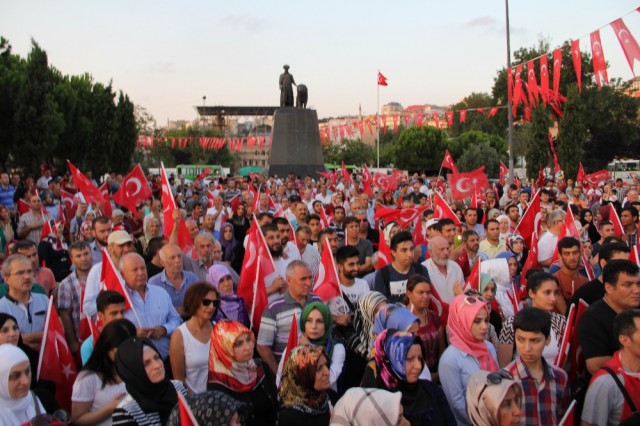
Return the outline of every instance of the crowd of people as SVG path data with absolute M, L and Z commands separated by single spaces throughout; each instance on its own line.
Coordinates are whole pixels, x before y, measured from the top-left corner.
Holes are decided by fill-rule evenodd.
M 147 177 L 153 196 L 131 211 L 109 199 L 123 184 L 123 175 L 105 176 L 109 206 L 87 202 L 69 174 L 46 171 L 38 179 L 0 172 L 0 425 L 22 425 L 38 419 L 54 422 L 61 417 L 55 384 L 36 378 L 49 300 L 58 311 L 67 345 L 80 370 L 73 386 L 68 420 L 75 425 L 180 425 L 182 421 L 179 398 L 200 425 L 557 425 L 566 417 L 584 425 L 638 424 L 640 401 L 640 279 L 638 264 L 638 181 L 610 180 L 594 188 L 571 180 L 548 178 L 539 189 L 535 183 L 494 184 L 469 200 L 454 200 L 444 178 L 400 174 L 382 187 L 366 187 L 359 171 L 351 175 L 223 177 L 194 182 L 172 175 L 166 189 L 158 176 Z M 252 281 L 265 284 L 267 301 L 259 325 L 254 323 L 256 307 L 238 295 L 238 285 L 243 275 L 249 230 L 257 222 L 273 262 L 273 273 Z M 327 250 L 333 254 L 341 295 L 324 300 L 312 291 L 326 277 L 320 255 Z M 104 288 L 105 261 L 113 265 L 123 280 L 122 292 Z M 160 194 L 170 191 L 178 208 L 166 216 Z M 532 232 L 522 233 L 522 217 L 537 210 Z M 184 245 L 177 236 L 183 220 L 192 244 Z M 446 200 L 451 214 L 436 205 L 435 196 Z M 73 202 L 66 204 L 62 194 L 71 194 Z M 99 328 L 91 334 L 87 322 Z

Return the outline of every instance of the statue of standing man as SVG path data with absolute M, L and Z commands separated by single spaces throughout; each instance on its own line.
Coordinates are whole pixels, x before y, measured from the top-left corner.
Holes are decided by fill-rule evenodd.
M 283 65 L 284 71 L 280 76 L 279 81 L 280 93 L 280 107 L 293 107 L 294 105 L 293 85 L 297 86 L 294 80 L 294 76 L 289 73 L 289 65 Z

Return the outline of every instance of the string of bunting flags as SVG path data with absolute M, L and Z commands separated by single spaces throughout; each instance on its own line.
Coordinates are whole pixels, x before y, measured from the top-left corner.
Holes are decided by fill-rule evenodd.
M 246 145 L 250 150 L 255 148 L 262 149 L 271 147 L 271 137 L 267 136 L 237 138 L 227 137 L 157 137 L 144 135 L 140 135 L 136 144 L 137 148 L 141 148 L 150 149 L 159 144 L 170 144 L 171 149 L 185 149 L 194 142 L 198 143 L 202 149 L 209 150 L 213 149 L 218 150 L 226 145 L 230 151 L 242 151 Z

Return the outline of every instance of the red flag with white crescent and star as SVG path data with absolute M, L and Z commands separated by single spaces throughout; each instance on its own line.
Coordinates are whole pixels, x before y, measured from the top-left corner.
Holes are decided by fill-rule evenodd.
M 453 159 L 448 149 L 445 152 L 442 163 L 441 168 L 446 168 L 452 170 L 453 173 L 458 173 L 458 170 L 454 160 Z
M 174 225 L 173 213 L 177 208 L 163 164 L 161 162 L 161 178 L 162 186 L 161 201 L 163 208 L 163 227 L 165 238 L 171 235 Z M 181 214 L 180 215 L 177 233 L 177 244 L 185 254 L 192 250 L 194 244 L 190 235 L 186 227 L 185 221 Z
M 319 228 L 322 229 L 326 229 L 330 227 L 331 220 L 329 218 L 324 207 L 324 205 L 322 205 L 320 212 L 320 219 Z
M 377 82 L 378 86 L 388 86 L 387 79 L 382 73 L 378 71 L 378 73 Z
M 580 161 L 576 179 L 577 182 L 584 182 L 586 177 L 586 174 L 583 167 L 582 163 Z
M 622 48 L 633 74 L 635 75 L 634 65 L 636 60 L 640 61 L 640 45 L 629 31 L 622 18 L 612 21 L 611 26 Z
M 546 53 L 540 57 L 540 94 L 544 104 L 545 106 L 548 102 L 549 82 L 548 63 L 548 59 Z
M 82 173 L 67 159 L 67 163 L 69 167 L 71 172 L 77 188 L 81 192 L 85 199 L 87 203 L 102 202 L 103 200 L 103 195 L 98 187 L 91 181 Z
M 613 203 L 608 203 L 609 211 L 609 219 L 612 223 L 614 228 L 614 235 L 619 238 L 620 238 L 624 232 L 624 229 L 621 223 L 621 221 Z
M 318 272 L 313 289 L 313 293 L 319 296 L 323 301 L 327 302 L 335 297 L 340 297 L 342 294 L 337 273 L 337 268 L 333 257 L 328 238 L 323 246 Z
M 600 37 L 600 31 L 596 30 L 590 34 L 590 39 L 592 52 L 592 56 L 594 76 L 596 83 L 600 88 L 604 84 L 609 84 L 606 61 L 604 55 Z
M 529 104 L 533 105 L 537 104 L 539 100 L 539 95 L 536 76 L 535 73 L 535 65 L 533 60 L 527 61 L 527 73 L 528 79 L 527 84 L 527 88 L 529 96 Z
M 103 214 L 107 217 L 112 218 L 112 208 L 111 201 L 109 197 L 109 189 L 107 183 L 108 182 L 104 182 L 99 189 L 102 195 L 102 199 L 100 205 L 100 209 Z
M 440 219 L 447 218 L 453 220 L 456 225 L 460 225 L 460 221 L 458 217 L 449 206 L 444 199 L 438 192 L 434 192 L 434 203 L 433 201 L 434 218 Z
M 378 260 L 376 266 L 375 264 L 375 269 L 378 270 L 392 263 L 393 261 L 391 250 L 384 237 L 381 232 L 381 238 L 379 239 L 378 254 Z
M 532 251 L 532 238 L 536 230 L 536 220 L 540 213 L 540 189 L 535 194 L 531 202 L 522 216 L 516 227 L 515 233 L 520 235 L 524 238 L 525 244 Z
M 405 229 L 412 225 L 414 220 L 416 220 L 424 211 L 428 209 L 428 206 L 419 206 L 406 209 L 393 208 L 387 207 L 380 207 L 376 209 L 374 217 L 377 220 L 382 219 L 384 223 L 397 222 L 401 229 Z
M 363 189 L 366 194 L 371 198 L 373 198 L 373 192 L 371 187 L 373 180 L 373 178 L 366 164 L 364 164 L 362 173 L 363 179 Z
M 598 187 L 604 183 L 611 178 L 611 174 L 607 169 L 604 169 L 585 175 L 585 181 L 590 185 L 594 187 Z
M 557 48 L 553 53 L 553 91 L 557 97 L 559 93 L 559 89 L 561 73 L 562 63 L 562 48 Z
M 571 52 L 573 64 L 578 86 L 579 94 L 581 94 L 582 82 L 582 75 L 581 71 L 582 65 L 582 56 L 579 45 L 579 39 L 571 40 Z
M 481 274 L 481 261 L 480 257 L 478 257 L 466 281 L 465 290 L 472 289 L 480 292 Z
M 449 184 L 451 191 L 452 198 L 457 201 L 472 196 L 476 192 L 489 188 L 489 181 L 484 171 L 485 167 L 483 166 L 473 171 L 464 173 L 453 173 L 448 176 Z
M 509 175 L 509 170 L 507 166 L 501 161 L 500 160 L 499 169 L 499 179 L 501 184 L 504 185 L 505 179 L 505 177 Z
M 113 194 L 113 200 L 118 204 L 125 207 L 132 212 L 135 216 L 139 217 L 137 206 L 147 199 L 152 197 L 152 192 L 141 166 L 138 163 L 124 178 L 120 188 L 117 192 Z
M 45 320 L 45 325 L 39 355 L 37 373 L 37 381 L 46 380 L 55 383 L 55 397 L 60 407 L 66 410 L 71 410 L 71 399 L 72 389 L 77 373 L 73 356 L 70 351 L 65 338 L 64 330 L 56 309 L 50 297 Z
M 67 217 L 72 218 L 74 217 L 76 212 L 77 206 L 77 200 L 72 193 L 68 192 L 63 189 L 60 189 L 61 201 L 64 205 L 66 214 Z

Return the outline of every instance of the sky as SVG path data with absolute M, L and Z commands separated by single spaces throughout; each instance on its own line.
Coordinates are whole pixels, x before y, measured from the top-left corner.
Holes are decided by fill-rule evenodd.
M 277 106 L 279 102 L 278 77 L 287 63 L 297 83 L 308 85 L 310 107 L 316 109 L 320 118 L 357 114 L 360 105 L 364 114 L 375 114 L 376 108 L 394 100 L 405 106 L 420 104 L 450 105 L 473 92 L 490 92 L 496 72 L 506 64 L 505 7 L 504 0 L 400 1 L 257 1 L 166 1 L 162 0 L 60 1 L 3 0 L 0 6 L 0 34 L 10 41 L 14 53 L 27 57 L 33 39 L 48 53 L 49 63 L 65 74 L 90 73 L 96 82 L 113 82 L 114 89 L 126 92 L 134 103 L 147 109 L 162 127 L 169 120 L 194 120 L 197 116 L 194 106 L 203 104 L 203 95 L 207 105 L 245 106 Z M 640 41 L 640 2 L 627 0 L 510 0 L 511 51 L 536 45 L 541 36 L 550 39 L 552 49 L 569 39 L 580 38 L 581 50 L 590 52 L 589 33 L 601 27 L 601 38 L 605 56 L 610 65 L 609 76 L 629 79 L 633 76 L 609 23 L 622 16 L 631 33 Z M 377 88 L 378 69 L 388 78 L 388 87 Z

